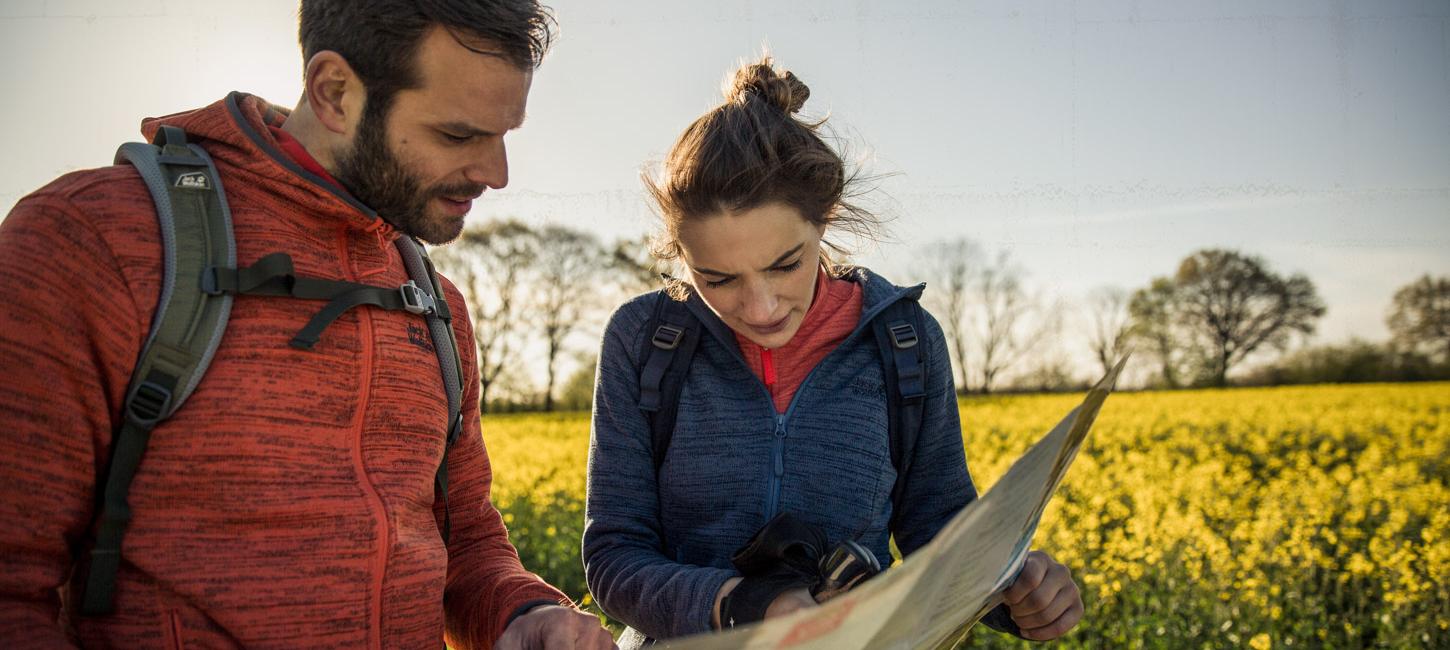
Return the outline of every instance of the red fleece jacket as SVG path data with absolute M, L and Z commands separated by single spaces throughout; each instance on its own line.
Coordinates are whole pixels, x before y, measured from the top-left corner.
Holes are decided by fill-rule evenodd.
M 178 413 L 154 431 L 129 497 L 134 516 L 124 543 L 113 616 L 85 619 L 61 610 L 74 560 L 90 530 L 97 474 L 105 466 L 122 397 L 158 301 L 161 247 L 150 195 L 129 165 L 69 173 L 19 202 L 0 228 L 0 534 L 0 647 L 267 647 L 430 648 L 447 638 L 457 648 L 487 648 L 516 608 L 533 600 L 568 600 L 522 567 L 489 495 L 490 469 L 479 429 L 477 372 L 463 297 L 445 281 L 465 373 L 464 434 L 449 454 L 451 537 L 446 547 L 439 532 L 443 506 L 434 499 L 434 473 L 443 456 L 448 409 L 437 363 L 422 320 L 410 314 L 358 307 L 334 322 L 312 351 L 293 350 L 287 342 L 321 306 L 321 302 L 269 297 L 238 296 L 223 341 L 203 381 Z M 272 252 L 289 252 L 300 275 L 397 287 L 408 279 L 388 226 L 347 196 L 320 183 L 279 152 L 267 128 L 285 115 L 257 98 L 235 94 L 206 108 L 145 122 L 148 137 L 163 123 L 179 125 L 209 150 L 221 172 L 235 223 L 238 263 L 245 266 Z

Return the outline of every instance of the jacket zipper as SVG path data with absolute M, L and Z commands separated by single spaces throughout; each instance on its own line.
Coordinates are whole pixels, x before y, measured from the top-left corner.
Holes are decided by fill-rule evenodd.
M 772 445 L 771 472 L 767 485 L 767 491 L 765 507 L 766 521 L 770 520 L 778 513 L 780 504 L 780 495 L 784 471 L 784 448 L 788 430 L 787 423 L 797 404 L 801 394 L 820 368 L 824 365 L 862 331 L 868 328 L 871 321 L 893 303 L 904 298 L 904 292 L 865 312 L 857 327 L 834 349 L 813 367 L 797 388 L 784 414 L 776 414 L 775 419 L 774 437 Z M 756 381 L 763 389 L 773 413 L 775 408 L 772 387 Z M 745 359 L 737 352 L 736 357 L 745 365 Z
M 386 507 L 367 473 L 363 457 L 362 440 L 373 372 L 373 324 L 370 311 L 365 309 L 356 311 L 359 318 L 359 334 L 362 345 L 361 371 L 362 383 L 359 398 L 359 405 L 352 424 L 353 433 L 352 444 L 354 468 L 359 482 L 368 502 L 369 509 L 376 522 L 375 529 L 380 545 L 379 554 L 369 572 L 373 574 L 369 587 L 368 626 L 372 631 L 369 635 L 369 647 L 381 650 L 381 639 L 383 595 L 384 580 L 391 543 Z M 348 231 L 344 230 L 340 233 L 340 260 L 345 276 L 357 281 L 350 264 Z
M 776 418 L 776 423 L 772 451 L 772 471 L 768 484 L 768 493 L 766 507 L 766 517 L 767 521 L 775 516 L 779 506 L 781 483 L 784 471 L 783 455 L 786 435 L 786 414 L 778 414 Z

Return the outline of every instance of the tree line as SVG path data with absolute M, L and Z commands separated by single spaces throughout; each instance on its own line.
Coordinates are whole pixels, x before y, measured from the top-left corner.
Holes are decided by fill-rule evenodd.
M 1263 384 L 1450 379 L 1450 278 L 1423 276 L 1395 292 L 1385 316 L 1391 339 L 1382 345 L 1361 341 L 1291 350 L 1292 342 L 1310 337 L 1327 309 L 1310 279 L 1301 274 L 1281 275 L 1261 257 L 1225 249 L 1200 249 L 1182 260 L 1175 272 L 1154 278 L 1140 288 L 1101 287 L 1074 308 L 1059 302 L 1048 303 L 1027 291 L 1021 270 L 1005 251 L 990 257 L 968 239 L 931 244 L 921 251 L 935 285 L 933 311 L 942 323 L 956 367 L 958 386 L 965 392 L 991 392 L 999 388 L 999 379 L 1007 370 L 1018 370 L 1013 388 L 1044 390 L 1081 387 L 1062 366 L 1062 350 L 1042 352 L 1041 348 L 1062 337 L 1064 319 L 1072 317 L 1086 334 L 1083 343 L 1104 372 L 1128 349 L 1155 368 L 1148 386 L 1166 388 L 1230 385 L 1229 373 L 1247 360 L 1277 356 L 1234 379 L 1232 383 Z
M 1077 302 L 1050 300 L 1030 288 L 1024 271 L 1005 250 L 990 254 L 965 238 L 929 244 L 916 252 L 917 268 L 931 286 L 925 300 L 945 332 L 959 390 L 966 392 L 1077 389 L 1088 381 L 1072 357 L 1090 356 L 1104 371 L 1128 349 L 1134 350 L 1136 366 L 1153 368 L 1144 385 L 1165 388 L 1224 385 L 1450 379 L 1450 278 L 1424 276 L 1396 291 L 1385 314 L 1391 340 L 1293 348 L 1313 334 L 1326 308 L 1309 277 L 1279 274 L 1263 258 L 1233 250 L 1205 249 L 1190 254 L 1172 271 L 1133 289 L 1101 286 Z M 598 336 L 609 311 L 629 297 L 661 286 L 645 236 L 606 242 L 591 233 L 559 225 L 532 226 L 513 219 L 497 219 L 468 227 L 458 241 L 434 251 L 436 264 L 467 296 L 481 383 L 480 402 L 485 411 L 586 408 L 591 397 Z M 1256 361 L 1252 369 L 1231 374 L 1248 360 Z
M 559 225 L 530 226 L 518 220 L 504 219 L 467 227 L 457 241 L 432 253 L 438 269 L 466 295 L 476 348 L 481 387 L 479 400 L 482 410 L 557 410 L 557 396 L 563 393 L 570 409 L 586 405 L 593 374 L 592 355 L 604 311 L 628 296 L 650 289 L 657 281 L 647 257 L 644 238 L 606 243 L 591 233 Z M 563 364 L 570 357 L 580 361 L 578 375 L 587 371 L 587 381 L 582 377 L 559 377 Z M 537 385 L 531 369 L 543 367 L 543 386 Z

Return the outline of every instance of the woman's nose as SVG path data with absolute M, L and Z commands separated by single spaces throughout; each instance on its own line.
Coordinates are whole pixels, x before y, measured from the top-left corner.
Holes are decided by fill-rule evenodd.
M 778 299 L 775 293 L 767 283 L 758 283 L 746 290 L 742 312 L 743 319 L 753 325 L 768 325 L 776 321 L 776 312 L 778 304 Z

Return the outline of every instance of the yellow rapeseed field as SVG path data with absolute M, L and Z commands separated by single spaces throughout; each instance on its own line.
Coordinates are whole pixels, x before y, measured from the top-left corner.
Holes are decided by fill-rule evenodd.
M 1084 591 L 1088 617 L 1066 641 L 1068 647 L 1256 648 L 1450 647 L 1450 383 L 1121 393 L 1112 396 L 1044 518 L 1034 543 L 1071 567 Z M 487 417 L 483 433 L 496 470 L 495 494 L 526 564 L 585 603 L 589 602 L 578 557 L 588 436 L 587 414 Z M 1081 399 L 1080 395 L 969 397 L 961 402 L 965 447 L 974 478 L 985 491 L 1023 451 Z M 973 647 L 1030 647 L 980 627 L 969 641 Z

